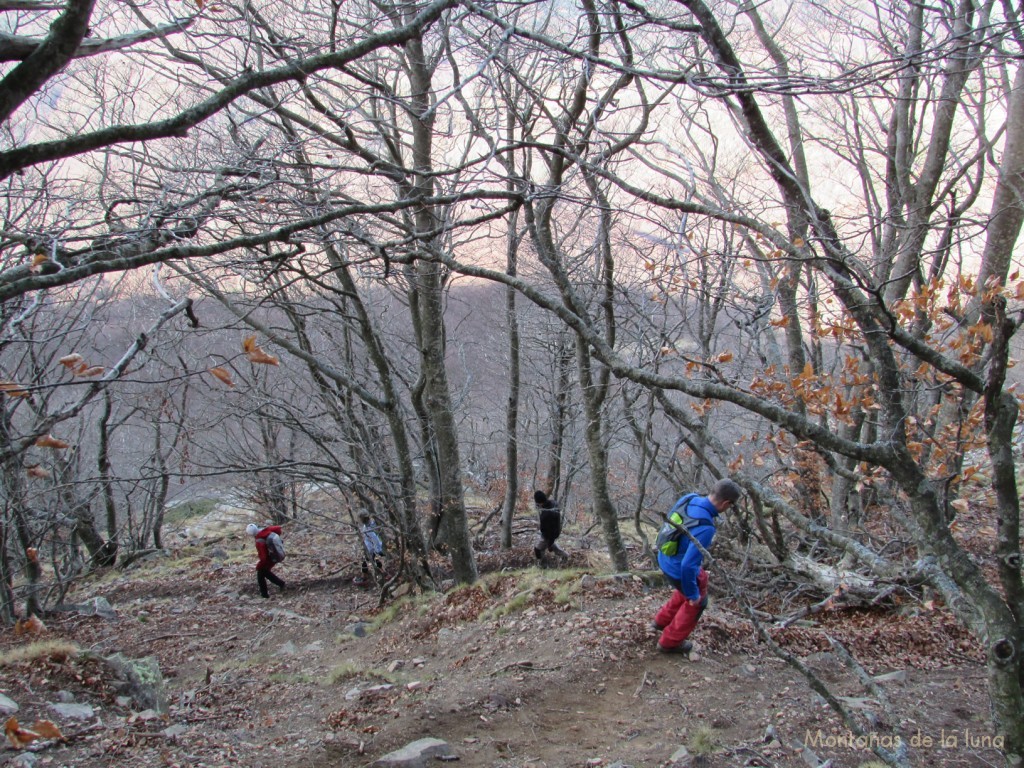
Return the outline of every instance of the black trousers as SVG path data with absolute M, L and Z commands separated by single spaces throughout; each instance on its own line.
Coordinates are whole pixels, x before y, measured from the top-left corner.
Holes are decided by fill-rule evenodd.
M 269 567 L 265 569 L 257 569 L 257 580 L 261 596 L 265 598 L 269 598 L 269 593 L 267 583 L 268 580 L 284 590 L 285 582 L 275 575 Z

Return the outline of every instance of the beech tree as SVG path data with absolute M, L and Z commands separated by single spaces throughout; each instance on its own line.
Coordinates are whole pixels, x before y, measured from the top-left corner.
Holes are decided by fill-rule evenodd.
M 562 318 L 615 374 L 653 389 L 666 416 L 692 435 L 688 445 L 714 474 L 737 476 L 772 519 L 756 521 L 765 543 L 791 567 L 834 587 L 880 577 L 932 584 L 986 652 L 995 722 L 1012 763 L 1023 755 L 1019 503 L 1011 457 L 1019 403 L 1007 380 L 1019 277 L 1011 266 L 1020 223 L 1016 65 L 1018 21 L 990 2 L 933 8 L 875 4 L 872 15 L 810 3 L 811 16 L 761 17 L 768 11 L 685 0 L 674 6 L 631 6 L 630 26 L 656 54 L 629 68 L 585 45 L 544 38 L 553 49 L 572 50 L 584 71 L 638 75 L 682 112 L 635 154 L 652 176 L 643 181 L 555 140 L 548 148 L 559 164 L 577 164 L 633 198 L 628 209 L 644 215 L 641 229 L 666 241 L 666 262 L 650 268 L 650 291 L 676 297 L 684 284 L 733 311 L 719 318 L 709 338 L 717 344 L 728 329 L 741 349 L 712 351 L 707 344 L 686 354 L 684 337 L 672 338 L 657 352 L 619 345 L 579 303 L 525 280 L 461 261 L 452 268 L 506 283 Z M 917 548 L 911 560 L 895 560 L 871 546 L 870 530 L 876 525 L 903 525 Z M 964 525 L 985 526 L 991 524 L 996 583 L 989 581 L 959 534 Z M 836 552 L 836 560 L 810 560 L 800 546 L 790 550 L 774 533 L 780 520 Z M 534 42 L 541 36 L 535 28 L 507 23 L 507 33 Z M 718 261 L 729 280 L 709 284 L 706 260 Z M 737 407 L 761 422 L 725 429 Z M 656 28 L 677 42 L 674 53 L 651 43 Z M 970 502 L 980 486 L 993 501 L 990 513 Z M 831 508 L 825 503 L 830 476 L 843 479 Z M 742 364 L 737 352 L 757 348 L 764 363 Z M 856 41 L 843 61 L 834 56 L 836 39 Z M 560 182 L 553 197 L 571 207 L 570 186 Z M 837 194 L 836 174 L 843 169 L 852 192 Z M 967 457 L 985 447 L 990 470 Z M 825 30 L 830 44 L 818 51 L 815 34 Z M 902 765 L 906 755 L 882 752 L 885 759 Z M 731 188 L 721 182 L 725 175 L 742 181 Z M 737 295 L 755 290 L 756 303 Z
M 695 0 L 499 6 L 440 0 L 428 4 L 307 4 L 301 9 L 210 2 L 177 19 L 159 5 L 5 8 L 15 31 L 0 47 L 11 66 L 0 80 L 0 175 L 6 192 L 0 292 L 9 329 L 37 297 L 55 295 L 103 275 L 172 262 L 196 289 L 243 308 L 244 322 L 309 377 L 296 387 L 335 407 L 353 395 L 375 415 L 356 420 L 367 436 L 388 435 L 377 463 L 401 468 L 393 494 L 408 532 L 416 527 L 416 483 L 429 487 L 433 514 L 426 532 L 450 553 L 457 580 L 477 578 L 464 500 L 463 456 L 446 363 L 445 300 L 453 273 L 486 278 L 517 292 L 505 302 L 512 329 L 524 298 L 553 315 L 571 335 L 574 357 L 559 358 L 557 392 L 582 408 L 591 505 L 615 567 L 630 567 L 612 476 L 620 414 L 642 453 L 651 504 L 714 476 L 733 475 L 751 492 L 750 533 L 767 558 L 830 591 L 871 593 L 876 579 L 933 587 L 986 653 L 994 720 L 1012 763 L 1024 756 L 1024 607 L 1014 435 L 1020 413 L 1010 353 L 1024 294 L 1018 271 L 1024 110 L 1019 12 L 1010 5 L 974 0 L 934 6 L 879 1 L 863 7 L 811 1 L 784 8 Z M 139 326 L 139 342 L 74 400 L 26 415 L 21 389 L 44 385 L 6 371 L 3 460 L 24 456 L 59 419 L 72 420 L 116 381 L 152 335 L 190 308 L 184 291 Z M 393 347 L 372 312 L 373 287 L 406 301 L 408 333 Z M 3 493 L 31 575 L 37 573 L 21 475 Z M 302 313 L 308 306 L 334 319 L 357 343 L 313 338 Z M 508 472 L 517 472 L 516 403 L 510 399 L 506 420 Z M 904 557 L 875 544 L 897 526 L 915 546 Z M 277 468 L 299 450 L 250 436 Z M 991 552 L 971 553 L 963 528 L 993 531 Z M 330 366 L 333 352 L 372 362 L 372 375 L 356 376 L 357 365 Z M 562 461 L 561 420 L 555 420 L 552 457 Z M 271 406 L 262 412 L 271 431 L 287 421 Z M 351 453 L 337 463 L 367 468 L 372 458 Z M 317 441 L 292 419 L 304 449 Z M 340 415 L 329 440 L 347 434 Z M 661 449 L 648 436 L 671 432 Z M 332 455 L 325 437 L 315 458 Z

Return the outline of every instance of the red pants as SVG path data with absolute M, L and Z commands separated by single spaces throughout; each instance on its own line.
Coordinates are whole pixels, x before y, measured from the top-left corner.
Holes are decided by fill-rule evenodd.
M 658 643 L 664 648 L 673 648 L 681 644 L 693 631 L 702 612 L 699 602 L 707 598 L 708 573 L 702 568 L 697 575 L 697 582 L 700 593 L 700 601 L 696 604 L 692 604 L 678 588 L 674 590 L 671 597 L 662 607 L 656 615 L 654 621 L 659 626 L 664 628 Z

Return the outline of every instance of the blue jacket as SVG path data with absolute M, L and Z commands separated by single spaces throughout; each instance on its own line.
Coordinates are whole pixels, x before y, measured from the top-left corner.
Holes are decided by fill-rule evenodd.
M 371 521 L 362 525 L 361 530 L 365 550 L 371 556 L 380 556 L 383 552 L 383 543 L 377 531 L 376 523 Z
M 697 576 L 702 566 L 703 556 L 700 551 L 686 536 L 679 542 L 679 549 L 676 555 L 670 556 L 658 552 L 658 563 L 664 574 L 671 579 L 680 582 L 683 594 L 691 601 L 700 600 L 700 593 L 697 584 Z M 715 520 L 719 511 L 706 496 L 693 498 L 689 503 L 686 512 L 690 517 L 707 521 L 711 524 L 700 524 L 690 531 L 705 549 L 709 549 L 716 533 Z

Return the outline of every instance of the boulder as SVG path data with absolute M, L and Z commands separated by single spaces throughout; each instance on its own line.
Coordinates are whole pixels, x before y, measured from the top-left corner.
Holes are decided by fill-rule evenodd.
M 98 596 L 91 598 L 82 604 L 66 604 L 58 605 L 54 610 L 73 612 L 83 616 L 95 616 L 107 620 L 116 620 L 118 616 L 117 612 L 105 597 Z
M 119 653 L 103 659 L 119 678 L 124 681 L 127 687 L 125 691 L 140 709 L 151 709 L 161 714 L 166 714 L 168 710 L 163 678 L 157 660 L 151 656 L 138 659 L 131 659 Z
M 20 706 L 6 695 L 0 694 L 0 715 L 8 716 L 18 712 Z
M 413 742 L 400 749 L 383 756 L 371 765 L 375 768 L 426 768 L 436 758 L 452 757 L 453 753 L 449 744 L 442 740 L 434 738 L 424 738 Z
M 670 759 L 670 764 L 675 768 L 680 768 L 691 765 L 693 762 L 693 757 L 689 751 L 685 746 L 680 746 L 673 754 Z
M 345 633 L 361 639 L 367 635 L 367 628 L 369 625 L 365 622 L 361 621 L 357 621 L 346 626 L 344 630 Z
M 49 706 L 60 718 L 68 720 L 90 720 L 94 715 L 94 711 L 93 707 L 87 704 L 62 702 L 48 704 Z

